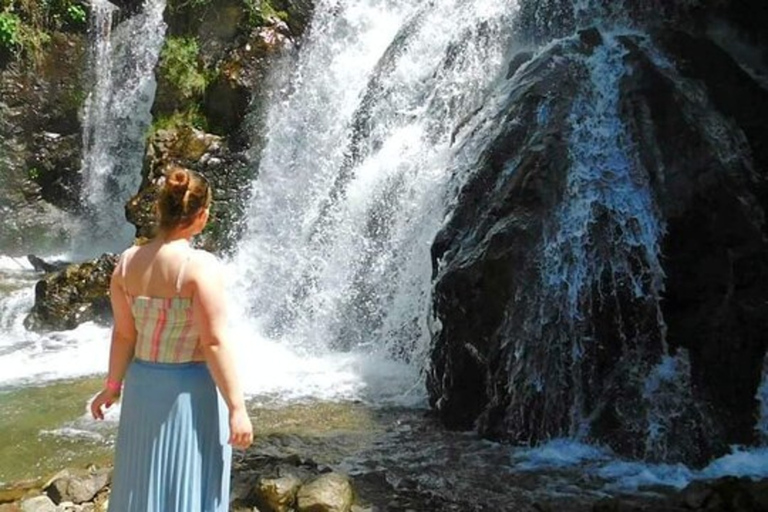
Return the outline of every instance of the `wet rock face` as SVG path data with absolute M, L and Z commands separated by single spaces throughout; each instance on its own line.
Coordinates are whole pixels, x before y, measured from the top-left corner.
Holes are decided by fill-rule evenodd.
M 314 2 L 311 0 L 272 0 L 272 4 L 276 10 L 285 12 L 287 15 L 287 23 L 294 38 L 298 39 L 305 33 L 310 23 L 314 8 Z
M 667 292 L 661 306 L 667 323 L 669 344 L 690 350 L 692 384 L 706 402 L 714 407 L 725 439 L 730 443 L 747 444 L 755 440 L 756 390 L 761 378 L 763 356 L 766 350 L 766 288 L 768 272 L 765 238 L 768 227 L 765 222 L 768 200 L 766 179 L 768 175 L 768 127 L 765 122 L 768 115 L 768 92 L 759 86 L 721 50 L 709 41 L 679 33 L 663 33 L 657 38 L 661 47 L 673 58 L 681 73 L 693 79 L 706 90 L 713 110 L 732 121 L 722 126 L 739 138 L 729 150 L 733 164 L 725 170 L 715 164 L 714 155 L 699 150 L 707 142 L 690 123 L 692 113 L 668 108 L 670 97 L 664 102 L 664 86 L 649 87 L 646 97 L 657 139 L 673 141 L 658 146 L 662 152 L 659 164 L 665 166 L 669 188 L 663 202 L 667 211 L 667 234 L 664 247 Z M 647 123 L 643 128 L 637 127 L 644 144 L 650 137 Z M 701 116 L 703 128 L 716 129 Z M 651 74 L 645 75 L 645 83 L 656 82 Z
M 225 252 L 233 247 L 238 237 L 245 196 L 244 185 L 249 183 L 249 170 L 244 155 L 230 150 L 224 138 L 185 125 L 172 130 L 160 130 L 149 139 L 145 158 L 143 184 L 140 190 L 126 205 L 126 219 L 136 226 L 136 237 L 141 238 L 151 238 L 157 233 L 157 221 L 155 203 L 159 190 L 156 183 L 169 163 L 175 163 L 200 172 L 209 180 L 214 191 L 214 201 L 208 226 L 201 236 L 200 244 L 211 251 Z
M 0 182 L 0 207 L 4 220 L 0 225 L 0 244 L 4 252 L 21 254 L 33 250 L 60 250 L 62 245 L 61 227 L 72 220 L 67 217 L 67 212 L 75 212 L 79 208 L 81 141 L 78 113 L 84 99 L 84 77 L 86 40 L 84 34 L 66 33 L 50 33 L 51 39 L 38 63 L 20 59 L 0 68 Z
M 650 37 L 610 37 L 589 31 L 559 43 L 510 74 L 514 85 L 499 122 L 503 124 L 461 192 L 457 208 L 433 244 L 434 311 L 442 326 L 435 336 L 428 385 L 432 404 L 445 424 L 458 428 L 477 428 L 487 436 L 525 443 L 561 436 L 576 436 L 606 444 L 622 455 L 697 464 L 726 451 L 729 444 L 752 442 L 757 411 L 755 397 L 766 349 L 768 260 L 765 232 L 765 123 L 757 123 L 768 97 L 724 52 L 710 42 L 663 30 Z
M 257 22 L 242 2 L 235 0 L 216 0 L 213 4 L 202 7 L 183 2 L 170 2 L 165 14 L 169 27 L 169 34 L 193 39 L 199 49 L 198 64 L 211 78 L 204 90 L 187 97 L 161 74 L 152 111 L 155 116 L 166 116 L 192 109 L 198 111 L 205 119 L 207 133 L 185 121 L 155 133 L 149 138 L 142 173 L 142 186 L 126 206 L 126 218 L 137 227 L 137 237 L 150 238 L 156 233 L 156 218 L 154 204 L 157 194 L 156 180 L 161 176 L 168 164 L 174 163 L 203 173 L 213 186 L 214 198 L 210 221 L 199 242 L 202 247 L 220 253 L 232 250 L 244 226 L 245 206 L 248 200 L 255 167 L 250 158 L 258 153 L 260 142 L 254 140 L 254 132 L 263 131 L 264 106 L 267 94 L 266 79 L 269 70 L 278 57 L 289 51 L 301 34 L 276 17 L 267 17 Z
M 25 326 L 31 330 L 40 331 L 73 329 L 81 323 L 88 321 L 96 321 L 104 323 L 111 321 L 111 309 L 108 290 L 111 276 L 117 263 L 117 255 L 105 254 L 98 259 L 78 264 L 72 264 L 61 270 L 44 276 L 35 286 L 35 303 L 25 322 Z
M 62 209 L 75 212 L 79 209 L 80 196 L 82 181 L 81 169 L 82 151 L 82 138 L 79 132 L 66 135 L 50 132 L 44 132 L 34 135 L 32 139 L 36 149 L 28 161 L 29 176 L 39 186 L 40 196 L 45 201 Z
M 271 66 L 280 55 L 292 48 L 292 34 L 287 24 L 274 18 L 269 25 L 255 28 L 236 45 L 228 50 L 221 60 L 219 74 L 206 91 L 204 102 L 205 112 L 213 127 L 221 133 L 228 133 L 235 148 L 250 144 L 252 133 L 244 128 L 248 116 L 254 119 L 260 118 L 263 114 L 264 103 L 266 99 L 266 79 Z
M 735 512 L 764 510 L 768 509 L 768 484 L 765 480 L 756 481 L 746 478 L 725 477 L 712 481 L 699 481 L 691 484 L 681 491 L 674 501 L 678 502 L 681 510 L 731 510 Z

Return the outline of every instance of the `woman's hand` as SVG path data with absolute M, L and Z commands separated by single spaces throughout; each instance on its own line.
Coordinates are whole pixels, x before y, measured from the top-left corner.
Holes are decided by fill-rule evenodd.
M 230 433 L 229 444 L 236 448 L 242 449 L 246 449 L 252 444 L 253 440 L 252 424 L 245 408 L 230 411 L 229 419 Z
M 104 412 L 101 408 L 107 409 L 113 405 L 120 397 L 120 393 L 116 391 L 108 389 L 103 389 L 93 400 L 90 407 L 93 418 L 95 419 L 104 420 Z

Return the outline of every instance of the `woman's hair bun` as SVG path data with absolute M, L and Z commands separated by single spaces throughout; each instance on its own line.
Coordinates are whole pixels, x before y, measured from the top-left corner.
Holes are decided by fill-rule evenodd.
M 165 186 L 169 193 L 175 196 L 183 196 L 186 192 L 189 186 L 190 180 L 189 172 L 185 169 L 181 168 L 174 168 L 166 175 Z
M 210 205 L 212 197 L 212 192 L 205 178 L 197 172 L 173 164 L 163 172 L 163 179 L 157 184 L 161 187 L 157 199 L 157 210 L 159 223 L 162 230 L 168 231 L 180 226 L 188 226 L 201 211 Z

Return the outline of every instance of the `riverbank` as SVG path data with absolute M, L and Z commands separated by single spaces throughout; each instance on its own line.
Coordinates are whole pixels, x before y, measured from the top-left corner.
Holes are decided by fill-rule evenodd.
M 574 512 L 720 510 L 768 510 L 768 482 L 728 477 L 684 484 L 649 464 L 636 471 L 634 487 L 611 476 L 604 468 L 617 467 L 620 461 L 601 460 L 601 470 L 596 471 L 589 461 L 596 461 L 595 449 L 555 443 L 534 452 L 478 439 L 473 433 L 445 431 L 424 409 L 372 407 L 361 402 L 308 401 L 297 404 L 252 399 L 249 407 L 256 431 L 256 443 L 246 452 L 236 452 L 233 467 L 233 511 L 251 510 L 258 504 L 253 490 L 263 481 L 292 474 L 304 483 L 329 472 L 347 475 L 356 496 L 358 511 L 469 512 L 531 511 Z M 62 467 L 82 472 L 86 467 L 109 468 L 115 419 L 99 424 L 85 417 L 85 404 L 101 383 L 99 379 L 79 379 L 41 387 L 4 391 L 0 396 L 3 471 L 16 483 L 0 490 L 0 503 L 7 502 L 2 512 L 14 510 L 21 496 L 35 496 Z M 582 462 L 566 465 L 568 457 Z
M 87 410 L 87 402 L 101 388 L 102 378 L 83 378 L 51 383 L 44 385 L 0 390 L 0 486 L 15 482 L 44 479 L 65 467 L 84 467 L 90 464 L 107 467 L 112 461 L 112 447 L 119 409 L 109 411 L 106 422 L 96 422 L 90 419 Z M 332 464 L 370 442 L 383 428 L 372 416 L 369 409 L 358 403 L 321 402 L 282 404 L 251 401 L 250 410 L 257 438 L 276 434 L 306 439 L 326 439 L 323 450 L 313 450 L 312 456 L 323 463 Z M 342 432 L 342 439 L 333 441 Z

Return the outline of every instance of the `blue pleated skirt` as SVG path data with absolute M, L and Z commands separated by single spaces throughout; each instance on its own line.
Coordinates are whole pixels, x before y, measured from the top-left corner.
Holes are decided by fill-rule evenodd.
M 229 435 L 227 409 L 205 364 L 196 362 L 179 364 L 157 363 L 135 360 L 130 365 L 125 379 L 115 454 L 115 466 L 109 503 L 109 512 L 227 512 L 229 508 L 229 492 L 231 461 L 231 446 L 227 443 Z

